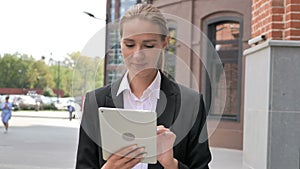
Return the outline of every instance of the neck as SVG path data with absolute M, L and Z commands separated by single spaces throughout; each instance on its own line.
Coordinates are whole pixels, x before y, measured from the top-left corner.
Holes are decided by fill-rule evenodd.
M 129 82 L 131 90 L 136 97 L 140 98 L 143 94 L 143 93 L 150 85 L 154 80 L 158 72 L 158 70 L 150 70 L 152 71 L 148 73 L 147 76 L 142 76 L 136 75 L 133 79 L 129 72 Z

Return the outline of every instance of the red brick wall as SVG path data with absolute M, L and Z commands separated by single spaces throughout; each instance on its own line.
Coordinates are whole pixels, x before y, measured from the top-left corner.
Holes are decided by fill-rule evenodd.
M 252 7 L 252 38 L 261 35 L 266 35 L 267 39 L 284 40 L 300 40 L 300 0 L 253 0 Z
M 0 94 L 4 95 L 7 94 L 27 94 L 28 91 L 26 89 L 18 88 L 0 88 Z

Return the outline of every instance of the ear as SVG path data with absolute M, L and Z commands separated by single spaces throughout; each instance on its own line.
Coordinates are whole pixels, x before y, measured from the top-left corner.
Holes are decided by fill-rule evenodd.
M 168 45 L 169 40 L 169 36 L 166 36 L 164 41 L 163 44 L 163 48 L 165 49 Z

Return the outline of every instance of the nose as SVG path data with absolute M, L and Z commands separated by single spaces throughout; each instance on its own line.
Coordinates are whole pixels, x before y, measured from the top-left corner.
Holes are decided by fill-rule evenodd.
M 134 50 L 133 56 L 134 58 L 139 59 L 144 59 L 145 55 L 145 53 L 144 53 L 142 45 L 136 45 L 135 52 Z

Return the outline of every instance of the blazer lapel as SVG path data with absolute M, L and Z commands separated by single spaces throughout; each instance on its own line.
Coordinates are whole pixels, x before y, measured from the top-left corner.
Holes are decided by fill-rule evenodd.
M 176 110 L 179 108 L 180 104 L 178 103 L 179 89 L 176 83 L 175 83 L 171 81 L 161 72 L 162 77 L 161 82 L 161 84 L 160 97 L 157 103 L 156 111 L 157 113 L 157 125 L 163 125 L 167 128 L 170 128 L 175 120 L 178 111 Z M 148 169 L 163 169 L 163 167 L 158 161 L 157 164 L 150 164 L 148 165 Z
M 159 125 L 163 125 L 168 128 L 172 125 L 175 119 L 177 110 L 177 106 L 179 105 L 177 97 L 179 96 L 178 89 L 178 87 L 176 83 L 172 82 L 162 73 L 161 72 L 162 77 L 161 82 L 161 86 L 160 97 L 158 101 L 156 110 L 158 119 L 157 120 L 157 124 Z
M 166 95 L 166 94 L 162 89 L 160 92 L 160 97 L 158 101 L 156 110 L 157 114 L 157 125 L 163 125 L 167 128 L 169 128 L 172 124 L 174 120 L 176 109 L 174 102 L 175 104 L 176 102 L 176 95 Z
M 110 90 L 109 95 L 106 96 L 106 100 L 105 105 L 107 107 L 124 108 L 123 97 L 123 93 L 122 93 L 117 96 L 117 92 L 119 88 L 119 86 L 121 82 L 122 78 L 117 81 L 113 83 L 112 84 Z

